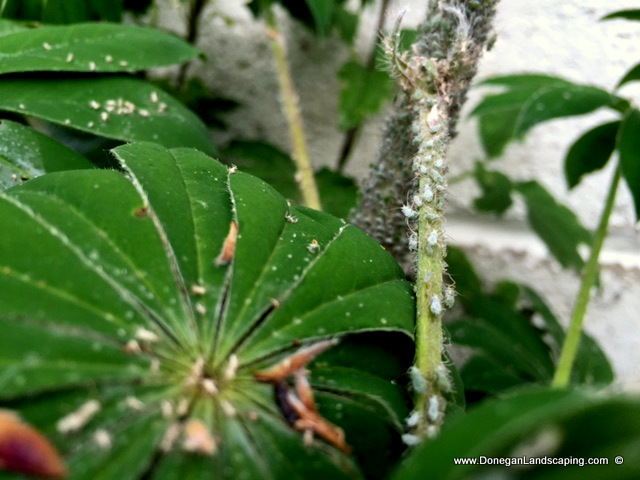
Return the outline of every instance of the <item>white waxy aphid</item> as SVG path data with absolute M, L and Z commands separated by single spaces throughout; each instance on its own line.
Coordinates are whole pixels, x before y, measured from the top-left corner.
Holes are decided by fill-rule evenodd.
M 437 385 L 441 392 L 449 393 L 453 391 L 453 388 L 451 384 L 451 380 L 449 378 L 448 372 L 445 366 L 440 365 L 435 369 Z
M 95 100 L 91 100 L 89 103 L 89 105 L 92 109 L 97 110 L 100 108 L 100 103 Z
M 137 340 L 131 339 L 126 344 L 123 348 L 123 350 L 127 353 L 136 355 L 141 353 L 142 350 Z
M 439 159 L 434 162 L 434 167 L 438 169 L 439 169 L 443 168 L 444 164 L 443 160 L 441 159 Z
M 444 178 L 443 177 L 437 170 L 433 169 L 430 172 L 430 176 L 434 182 L 440 184 L 444 182 Z
M 403 205 L 401 210 L 403 214 L 406 218 L 410 219 L 414 218 L 417 214 L 417 212 L 412 208 L 408 205 Z
M 420 412 L 413 410 L 407 418 L 406 417 L 405 423 L 408 428 L 412 428 L 418 425 L 418 424 L 420 420 L 421 416 Z
M 237 412 L 234 406 L 228 401 L 224 399 L 220 400 L 220 405 L 222 410 L 227 417 L 232 418 L 236 416 Z
M 109 450 L 112 445 L 112 440 L 111 436 L 107 430 L 103 429 L 99 429 L 94 432 L 93 437 L 94 442 L 100 449 L 105 450 Z
M 100 117 L 103 122 L 106 122 L 108 120 L 109 116 L 109 115 L 106 111 L 102 111 L 104 112 L 101 112 Z
M 95 62 L 91 61 L 89 63 L 89 69 L 90 71 L 94 71 L 96 70 L 96 66 Z
M 231 354 L 227 365 L 224 371 L 224 378 L 227 380 L 231 380 L 235 378 L 239 364 L 239 360 L 236 354 Z
M 66 125 L 70 125 L 71 124 L 71 120 L 67 118 L 67 119 L 64 120 L 64 124 Z
M 232 165 L 228 167 L 228 173 L 231 175 L 236 173 L 238 169 L 237 166 L 232 164 Z
M 157 103 L 159 99 L 157 92 L 153 91 L 150 95 L 150 98 L 153 103 Z
M 18 105 L 20 109 L 24 109 L 26 108 L 25 104 L 21 103 Z
M 191 293 L 195 295 L 199 295 L 201 296 L 206 294 L 206 289 L 205 287 L 198 284 L 193 284 L 190 289 Z
M 172 448 L 175 442 L 178 438 L 180 436 L 181 430 L 180 424 L 176 422 L 170 424 L 167 428 L 163 437 L 160 444 L 160 449 L 165 452 L 169 452 Z
M 438 397 L 434 395 L 429 398 L 427 412 L 427 417 L 430 422 L 434 423 L 438 420 L 440 413 L 440 403 Z
M 408 242 L 408 246 L 411 251 L 416 251 L 418 248 L 418 239 L 416 235 L 414 234 L 412 234 L 409 238 Z
M 145 117 L 149 117 L 149 111 L 145 109 L 139 109 L 138 113 L 139 113 L 140 116 Z
M 202 303 L 198 302 L 196 302 L 195 305 L 195 311 L 200 315 L 206 315 L 206 311 L 207 312 L 206 308 Z
M 408 371 L 411 382 L 412 387 L 414 391 L 419 394 L 425 394 L 427 391 L 427 385 L 425 380 L 422 374 L 419 369 L 415 366 L 411 366 Z
M 73 61 L 74 55 L 72 52 L 69 52 L 66 57 L 66 62 L 69 63 Z
M 426 272 L 424 276 L 424 283 L 429 283 L 431 280 L 433 276 L 433 272 Z
M 286 221 L 287 221 L 290 223 L 296 223 L 298 222 L 298 218 L 294 216 L 293 217 L 290 213 L 286 213 L 285 216 Z
M 182 417 L 186 415 L 188 413 L 189 407 L 189 401 L 188 399 L 184 397 L 180 399 L 176 408 L 176 413 L 178 417 Z
M 52 47 L 48 42 L 44 42 L 43 44 L 43 48 L 48 51 L 52 50 Z
M 445 306 L 449 309 L 453 307 L 455 302 L 455 291 L 451 286 L 447 286 L 444 290 L 444 302 Z
M 56 424 L 56 428 L 59 433 L 65 434 L 77 431 L 83 428 L 95 415 L 99 411 L 101 407 L 100 403 L 96 400 L 89 400 L 83 404 L 76 410 L 60 419 Z
M 137 398 L 133 396 L 127 396 L 125 400 L 126 405 L 131 409 L 137 411 L 141 411 L 144 407 L 144 403 L 140 400 Z
M 416 194 L 412 197 L 414 205 L 417 207 L 421 207 L 423 204 L 423 199 L 418 195 Z
M 93 121 L 89 121 L 87 124 L 88 129 L 89 128 L 93 128 L 94 127 L 94 123 Z
M 218 391 L 219 392 L 214 380 L 210 378 L 204 378 L 201 382 L 202 388 L 206 393 L 212 396 L 218 395 Z
M 408 434 L 403 434 L 401 437 L 403 443 L 409 447 L 418 445 L 421 441 L 419 437 L 413 434 L 412 434 L 406 433 Z
M 138 327 L 134 335 L 137 340 L 150 343 L 154 343 L 159 341 L 159 337 L 153 332 L 143 327 Z
M 424 175 L 425 174 L 429 171 L 428 170 L 426 166 L 425 165 L 421 165 L 419 169 L 420 173 Z
M 106 55 L 105 57 L 105 61 L 108 63 L 112 63 L 113 59 L 114 58 L 110 55 Z
M 167 104 L 163 102 L 160 102 L 157 109 L 158 113 L 162 113 L 166 110 L 167 106 Z
M 320 248 L 320 246 L 317 240 L 315 239 L 313 239 L 310 244 L 307 245 L 307 250 L 311 253 L 316 253 Z
M 436 230 L 434 230 L 428 235 L 427 240 L 427 244 L 432 247 L 436 246 L 438 242 L 438 234 Z
M 429 203 L 433 201 L 434 195 L 433 191 L 429 186 L 425 186 L 422 193 L 422 197 L 425 202 Z
M 434 425 L 431 425 L 427 427 L 426 434 L 427 438 L 434 438 L 436 437 L 438 432 L 438 428 Z
M 433 315 L 441 315 L 442 313 L 442 306 L 439 297 L 434 295 L 431 299 L 429 307 L 430 307 L 430 310 Z
M 119 62 L 119 65 L 123 67 L 124 67 L 128 66 L 128 62 L 123 60 Z
M 174 412 L 172 404 L 167 400 L 163 400 L 160 405 L 161 411 L 163 418 L 170 418 L 172 417 Z

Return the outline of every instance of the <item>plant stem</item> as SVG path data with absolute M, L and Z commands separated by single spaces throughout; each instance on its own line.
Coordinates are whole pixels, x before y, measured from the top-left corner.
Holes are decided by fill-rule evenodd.
M 195 45 L 197 41 L 199 30 L 199 22 L 202 11 L 208 0 L 191 0 L 190 3 L 187 28 L 187 35 L 185 39 L 190 44 Z M 180 89 L 184 86 L 187 72 L 192 62 L 186 62 L 181 65 L 176 80 L 177 88 Z
M 298 100 L 287 62 L 283 39 L 279 32 L 275 16 L 271 6 L 266 11 L 268 31 L 275 60 L 279 83 L 284 105 L 284 112 L 288 122 L 292 145 L 292 156 L 296 166 L 296 179 L 303 197 L 304 205 L 314 209 L 321 210 L 321 204 L 308 152 Z
M 596 231 L 593 239 L 589 258 L 583 271 L 582 280 L 575 304 L 571 320 L 562 349 L 555 374 L 551 386 L 558 388 L 566 387 L 569 383 L 571 372 L 579 345 L 585 315 L 590 298 L 590 292 L 596 281 L 598 269 L 598 259 L 607 233 L 607 229 L 621 175 L 620 168 L 617 167 L 613 176 L 604 208 Z

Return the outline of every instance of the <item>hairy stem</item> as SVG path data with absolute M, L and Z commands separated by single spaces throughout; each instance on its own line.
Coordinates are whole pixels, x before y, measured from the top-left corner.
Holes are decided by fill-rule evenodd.
M 321 211 L 321 204 L 308 152 L 299 105 L 298 97 L 294 87 L 287 61 L 283 38 L 279 32 L 276 19 L 271 7 L 268 7 L 267 14 L 268 35 L 271 39 L 271 45 L 276 64 L 277 73 L 284 106 L 284 112 L 288 123 L 292 145 L 292 156 L 296 166 L 296 180 L 302 194 L 304 205 Z
M 600 220 L 593 239 L 589 258 L 586 264 L 582 275 L 582 279 L 569 326 L 552 383 L 553 387 L 562 388 L 568 386 L 572 369 L 579 346 L 585 314 L 589 303 L 591 291 L 596 282 L 599 256 L 607 233 L 607 229 L 621 175 L 619 166 L 614 173 Z

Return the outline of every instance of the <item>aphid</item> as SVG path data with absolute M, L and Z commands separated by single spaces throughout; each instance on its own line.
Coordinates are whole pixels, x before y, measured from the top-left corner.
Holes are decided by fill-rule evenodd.
M 112 445 L 112 439 L 110 434 L 104 429 L 99 429 L 94 432 L 93 439 L 94 443 L 101 449 L 105 450 L 109 450 Z
M 438 432 L 438 428 L 434 425 L 430 425 L 427 427 L 426 434 L 427 438 L 434 438 L 436 437 Z
M 409 447 L 414 446 L 420 444 L 420 438 L 417 436 L 413 434 L 403 434 L 401 437 L 403 443 Z
M 139 354 L 143 351 L 142 350 L 139 344 L 136 340 L 132 339 L 130 339 L 123 348 L 123 351 L 126 353 L 135 355 Z
M 410 219 L 414 218 L 417 214 L 417 212 L 412 208 L 408 205 L 403 205 L 402 208 L 402 212 L 405 217 L 409 219 Z
M 20 420 L 17 416 L 6 410 L 0 410 L 0 470 L 4 470 L 30 476 L 62 478 L 67 476 L 67 470 L 55 448 L 51 444 L 40 432 Z
M 104 112 L 101 112 L 100 117 L 103 122 L 106 122 L 108 120 L 109 116 L 107 112 L 106 111 L 102 111 Z
M 427 385 L 425 380 L 422 374 L 419 369 L 415 366 L 411 366 L 408 371 L 412 387 L 414 391 L 418 394 L 425 394 L 427 391 Z
M 437 245 L 438 241 L 438 234 L 436 230 L 434 230 L 428 235 L 427 239 L 427 243 L 428 245 L 433 247 Z
M 289 213 L 286 213 L 285 216 L 286 221 L 287 221 L 290 223 L 296 223 L 298 222 L 298 218 L 293 216 Z
M 439 365 L 435 371 L 436 375 L 436 379 L 438 387 L 441 392 L 448 393 L 453 391 L 453 388 L 448 373 L 447 369 L 443 365 Z
M 434 167 L 438 169 L 441 169 L 444 165 L 444 163 L 442 159 L 439 159 L 434 162 Z
M 214 455 L 217 450 L 217 445 L 215 440 L 207 426 L 200 420 L 196 419 L 192 419 L 187 422 L 184 429 L 182 445 L 183 450 L 188 452 L 197 453 L 205 455 Z
M 143 327 L 138 327 L 134 335 L 137 340 L 144 342 L 150 343 L 154 343 L 159 341 L 159 337 L 153 332 Z
M 105 56 L 105 60 L 107 63 L 111 63 L 113 61 L 113 57 L 111 55 L 107 55 Z
M 163 102 L 160 102 L 157 109 L 158 113 L 162 113 L 166 110 L 167 106 L 167 104 Z
M 163 418 L 170 418 L 172 417 L 174 412 L 172 404 L 167 400 L 163 400 L 160 405 L 161 411 Z
M 232 164 L 228 167 L 228 171 L 229 175 L 231 175 L 237 172 L 237 166 Z
M 179 423 L 173 422 L 168 426 L 162 439 L 160 445 L 160 449 L 165 452 L 169 452 L 180 435 L 181 431 L 181 427 Z
M 64 124 L 66 125 L 70 125 L 71 124 L 71 120 L 67 118 L 67 119 L 64 120 Z
M 433 201 L 434 195 L 433 191 L 432 190 L 429 186 L 425 186 L 422 193 L 422 197 L 425 202 L 429 203 Z
M 433 315 L 441 315 L 442 313 L 442 306 L 439 297 L 434 295 L 431 299 L 430 302 L 429 306 L 430 310 Z
M 52 50 L 52 46 L 49 43 L 45 42 L 43 44 L 44 49 L 48 51 Z
M 87 124 L 88 129 L 89 128 L 93 128 L 94 127 L 94 123 L 93 121 L 89 121 Z
M 83 404 L 76 410 L 60 419 L 56 424 L 56 428 L 59 433 L 65 434 L 77 431 L 84 427 L 95 415 L 101 408 L 100 403 L 96 400 L 89 400 Z
M 196 302 L 194 307 L 196 312 L 199 314 L 204 316 L 206 313 L 206 308 L 202 303 L 198 302 Z
M 96 66 L 95 62 L 91 61 L 90 63 L 89 61 L 89 69 L 90 71 L 94 71 L 96 70 Z
M 430 176 L 433 181 L 439 184 L 441 184 L 444 182 L 444 178 L 443 177 L 437 170 L 433 169 L 430 172 Z
M 134 213 L 134 216 L 138 218 L 143 218 L 147 217 L 149 212 L 149 208 L 147 207 L 141 207 L 137 209 L 136 209 Z
M 176 408 L 176 415 L 179 417 L 183 417 L 188 413 L 189 409 L 189 401 L 188 399 L 184 397 L 180 399 Z
M 237 239 L 238 233 L 238 223 L 234 221 L 231 221 L 228 233 L 223 244 L 221 251 L 215 262 L 217 266 L 227 265 L 233 258 L 235 253 Z
M 453 287 L 449 286 L 446 286 L 444 290 L 444 303 L 446 308 L 450 309 L 454 306 L 455 302 L 455 291 Z
M 126 405 L 131 409 L 137 411 L 141 411 L 144 407 L 144 403 L 137 398 L 133 396 L 127 396 L 125 400 Z
M 145 109 L 139 109 L 138 112 L 141 117 L 149 117 L 149 111 Z
M 150 98 L 153 103 L 157 103 L 159 99 L 158 96 L 157 92 L 153 91 L 150 95 Z
M 70 52 L 70 53 L 67 54 L 66 58 L 66 62 L 69 63 L 73 61 L 74 55 L 74 54 Z
M 311 243 L 307 245 L 307 249 L 310 253 L 314 253 L 321 248 L 317 240 L 316 239 L 312 239 Z
M 199 295 L 201 296 L 206 294 L 206 288 L 203 286 L 196 284 L 192 284 L 190 288 L 191 293 L 195 295 Z
M 123 60 L 122 59 L 119 63 L 120 66 L 124 67 L 128 66 L 128 62 Z
M 216 385 L 214 380 L 210 378 L 203 378 L 201 382 L 202 389 L 208 394 L 212 396 L 214 396 L 218 394 L 218 389 Z
M 418 239 L 416 235 L 414 234 L 412 234 L 409 238 L 408 244 L 409 250 L 414 251 L 416 251 L 418 248 Z
M 231 354 L 227 365 L 224 371 L 224 378 L 227 380 L 232 380 L 236 375 L 239 364 L 239 360 L 236 354 Z
M 223 412 L 228 418 L 232 418 L 236 416 L 237 412 L 235 408 L 229 401 L 223 399 L 220 401 L 220 405 Z
M 423 203 L 423 202 L 422 198 L 419 195 L 415 194 L 417 195 L 413 195 L 413 202 L 416 207 L 421 207 Z
M 439 402 L 438 397 L 434 395 L 430 397 L 428 402 L 427 417 L 430 422 L 435 423 L 440 415 L 439 408 Z
M 416 426 L 419 423 L 421 416 L 420 412 L 413 410 L 406 419 L 405 423 L 408 428 L 412 428 Z

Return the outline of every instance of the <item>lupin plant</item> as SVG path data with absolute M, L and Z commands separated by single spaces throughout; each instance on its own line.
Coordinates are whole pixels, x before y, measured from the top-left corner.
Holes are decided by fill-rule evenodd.
M 400 52 L 400 16 L 392 33 L 383 43 L 391 74 L 398 80 L 400 91 L 396 113 L 388 120 L 385 138 L 376 166 L 365 186 L 364 199 L 353 220 L 382 243 L 388 245 L 401 263 L 414 274 L 417 309 L 415 365 L 411 371 L 415 400 L 415 411 L 410 422 L 413 432 L 405 436 L 405 441 L 412 443 L 425 436 L 435 436 L 444 418 L 445 399 L 450 393 L 447 369 L 443 362 L 442 315 L 454 302 L 453 286 L 446 284 L 444 217 L 446 197 L 447 150 L 456 128 L 460 110 L 482 54 L 493 38 L 491 24 L 498 0 L 444 2 L 432 0 L 429 4 L 426 19 L 419 28 L 417 38 L 410 52 Z M 388 216 L 380 218 L 380 212 L 389 212 Z M 409 202 L 398 205 L 406 197 Z

